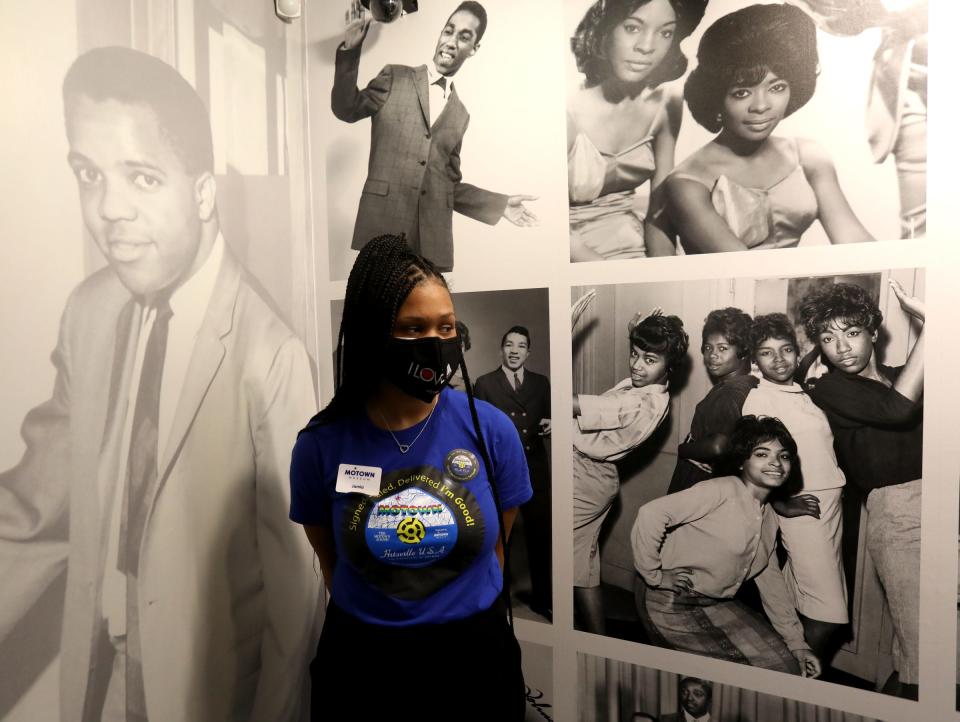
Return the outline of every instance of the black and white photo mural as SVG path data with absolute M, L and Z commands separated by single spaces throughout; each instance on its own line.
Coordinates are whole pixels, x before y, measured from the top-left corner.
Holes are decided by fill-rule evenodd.
M 443 269 L 476 271 L 504 265 L 536 262 L 551 240 L 539 229 L 538 202 L 555 148 L 543 142 L 545 109 L 538 92 L 556 80 L 542 74 L 542 56 L 530 54 L 529 31 L 536 26 L 542 34 L 550 21 L 536 5 L 448 1 L 421 3 L 419 10 L 389 24 L 373 22 L 358 0 L 323 3 L 322 37 L 313 53 L 318 62 L 312 72 L 324 75 L 321 100 L 314 100 L 318 146 L 326 151 L 326 203 L 330 279 L 345 279 L 356 250 L 381 233 L 405 234 L 409 244 Z
M 305 537 L 289 520 L 289 455 L 295 433 L 316 410 L 314 374 L 307 347 L 302 155 L 304 128 L 287 106 L 301 95 L 300 41 L 261 3 L 126 4 L 86 2 L 66 7 L 62 20 L 41 24 L 5 5 L 3 24 L 18 27 L 14 45 L 4 42 L 4 67 L 32 68 L 16 75 L 10 107 L 24 107 L 22 132 L 4 135 L 5 175 L 24 189 L 46 188 L 4 211 L 3 245 L 22 249 L 4 262 L 3 280 L 17 288 L 18 323 L 4 326 L 3 432 L 0 457 L 0 717 L 6 720 L 189 720 L 294 719 L 304 708 L 304 678 L 314 641 L 320 590 Z
M 566 26 L 570 34 L 567 110 L 571 261 L 588 261 L 910 238 L 926 233 L 927 0 L 904 2 L 820 2 L 816 0 L 753 4 L 739 0 L 595 0 L 566 0 Z
M 751 279 L 612 285 L 573 289 L 574 376 L 573 509 L 575 623 L 578 629 L 715 658 L 917 698 L 919 664 L 920 512 L 924 359 L 924 272 L 909 269 L 851 276 Z

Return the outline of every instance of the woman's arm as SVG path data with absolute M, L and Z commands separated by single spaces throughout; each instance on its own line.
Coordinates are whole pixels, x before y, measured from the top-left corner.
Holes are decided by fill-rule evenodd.
M 706 463 L 711 463 L 725 454 L 729 444 L 729 437 L 722 433 L 709 434 L 701 439 L 682 442 L 678 447 L 678 457 L 686 459 L 691 459 Z
M 909 353 L 905 364 L 893 387 L 900 394 L 911 401 L 915 402 L 919 400 L 923 392 L 924 380 L 924 327 L 922 327 L 917 339 Z M 904 311 L 922 322 L 925 318 L 925 304 L 917 298 L 908 295 L 898 281 L 891 279 L 890 286 Z
M 852 210 L 840 187 L 832 159 L 820 145 L 810 140 L 798 140 L 797 144 L 801 164 L 817 199 L 819 219 L 830 241 L 835 244 L 871 241 L 875 240 L 862 224 Z
M 803 677 L 818 677 L 821 672 L 820 662 L 811 650 L 805 639 L 803 629 L 792 600 L 773 548 L 766 566 L 755 579 L 764 609 L 772 625 L 798 662 Z
M 657 125 L 653 140 L 653 150 L 655 166 L 653 175 L 651 179 L 651 190 L 655 189 L 663 182 L 674 167 L 676 142 L 681 127 L 683 102 L 682 97 L 675 89 L 664 91 L 667 95 L 660 118 L 656 121 Z
M 689 253 L 703 253 L 748 250 L 748 246 L 737 237 L 713 206 L 708 188 L 698 181 L 674 175 L 666 179 L 664 183 L 666 206 L 673 225 L 678 231 L 685 251 Z
M 676 233 L 672 228 L 666 206 L 664 185 L 661 185 L 651 190 L 648 212 L 644 222 L 644 241 L 647 257 L 673 256 L 677 254 Z
M 327 592 L 331 592 L 334 569 L 336 562 L 336 552 L 332 530 L 328 527 L 304 525 L 306 535 L 318 558 Z
M 517 506 L 503 510 L 502 514 L 503 518 L 504 532 L 503 538 L 498 535 L 497 544 L 495 549 L 498 561 L 502 571 L 505 561 L 504 556 L 503 539 L 509 540 L 509 538 L 518 510 Z
M 685 490 L 658 498 L 640 507 L 630 536 L 635 569 L 651 587 L 669 588 L 675 591 L 691 591 L 690 569 L 684 568 L 664 570 L 662 566 L 661 552 L 668 531 L 682 534 L 681 525 L 705 517 L 724 502 L 720 486 L 712 481 L 706 481 Z

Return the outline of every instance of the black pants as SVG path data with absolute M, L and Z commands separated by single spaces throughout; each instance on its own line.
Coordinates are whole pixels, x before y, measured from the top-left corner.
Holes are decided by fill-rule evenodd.
M 503 605 L 497 602 L 489 609 L 462 620 L 441 624 L 394 627 L 370 624 L 353 617 L 332 602 L 328 606 L 316 656 L 310 666 L 312 687 L 310 719 L 314 722 L 413 719 L 423 722 L 458 720 L 471 721 L 523 722 L 525 714 L 525 693 L 519 646 L 506 621 Z

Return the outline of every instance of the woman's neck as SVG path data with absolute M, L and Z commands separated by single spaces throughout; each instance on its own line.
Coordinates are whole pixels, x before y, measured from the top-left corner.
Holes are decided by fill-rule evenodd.
M 740 157 L 748 157 L 756 155 L 764 149 L 768 144 L 772 136 L 768 136 L 761 140 L 757 141 L 746 139 L 731 132 L 723 128 L 714 140 L 715 143 L 729 150 L 736 155 Z
M 415 425 L 427 417 L 432 411 L 439 399 L 439 395 L 429 402 L 424 402 L 406 393 L 387 381 L 382 381 L 379 386 L 367 400 L 366 405 L 366 411 L 369 418 L 377 427 L 394 431 L 402 430 Z
M 647 86 L 645 83 L 624 83 L 611 76 L 607 78 L 598 85 L 599 91 L 605 101 L 609 103 L 616 104 L 625 101 L 632 101 L 640 96 Z
M 745 479 L 741 475 L 741 480 L 750 494 L 761 504 L 766 504 L 772 490 L 757 485 Z

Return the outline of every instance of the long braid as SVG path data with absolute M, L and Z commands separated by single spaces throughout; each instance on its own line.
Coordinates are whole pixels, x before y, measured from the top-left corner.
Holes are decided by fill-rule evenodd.
M 511 628 L 513 627 L 513 618 L 509 569 L 509 549 L 507 541 L 500 496 L 490 456 L 480 426 L 472 384 L 465 362 L 461 356 L 460 368 L 468 401 L 471 417 L 479 448 L 491 488 L 497 514 L 499 527 L 499 537 L 504 556 L 503 578 L 504 590 L 504 597 L 507 607 L 508 621 Z

